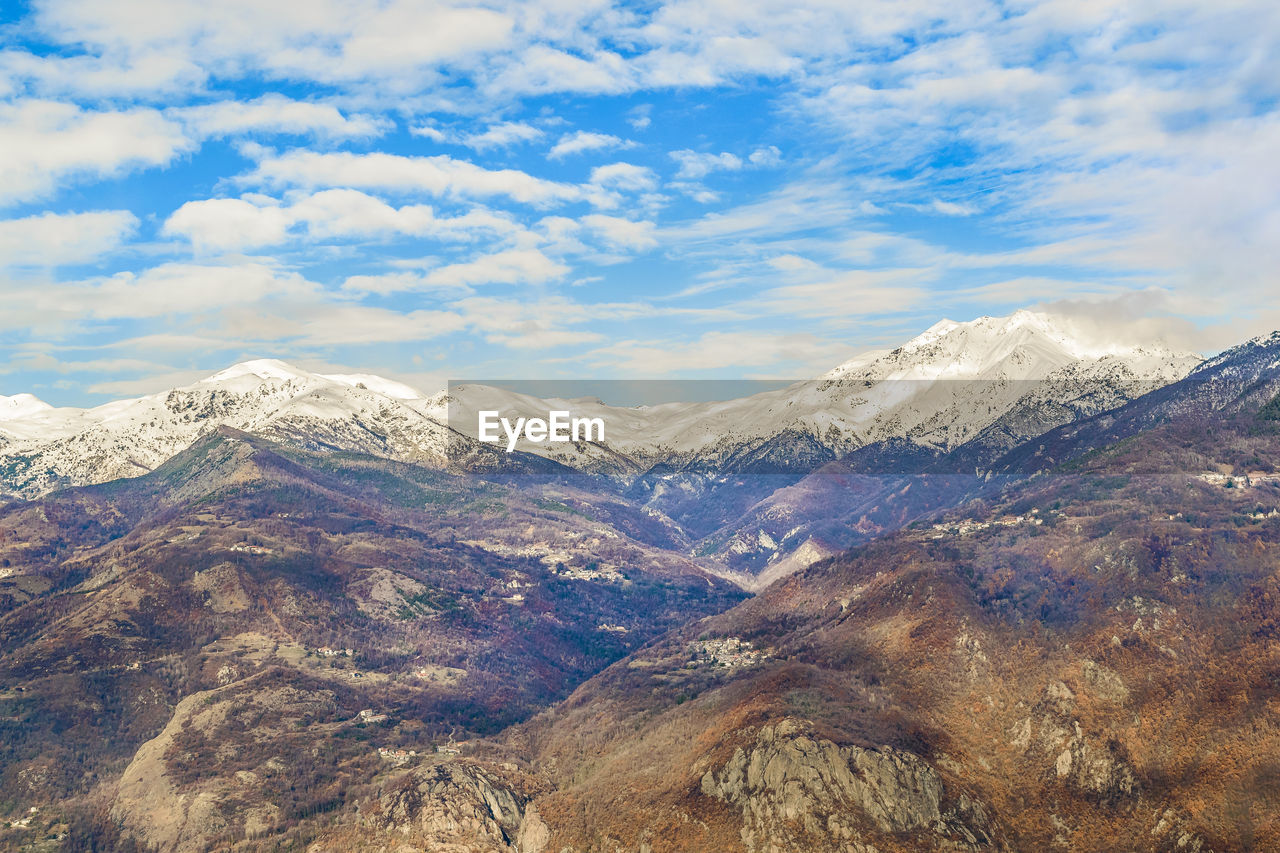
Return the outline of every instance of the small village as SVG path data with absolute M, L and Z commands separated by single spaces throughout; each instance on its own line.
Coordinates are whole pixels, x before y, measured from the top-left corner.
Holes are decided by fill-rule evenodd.
M 695 668 L 701 666 L 740 668 L 756 665 L 767 656 L 762 650 L 755 649 L 751 642 L 735 637 L 702 639 L 689 644 L 693 659 L 686 664 L 686 668 Z
M 995 527 L 1012 526 L 1023 524 L 1042 525 L 1043 521 L 1039 509 L 1033 508 L 1026 514 L 1015 516 L 1006 516 L 986 522 L 969 521 L 933 524 L 932 529 L 936 532 L 930 537 L 934 539 L 942 539 L 948 536 L 965 535 Z
M 399 765 L 406 763 L 412 758 L 416 758 L 418 754 L 416 750 L 394 749 L 383 747 L 378 747 L 378 753 L 380 757 L 393 763 Z
M 559 577 L 575 580 L 596 581 L 602 581 L 612 583 L 620 583 L 626 580 L 620 572 L 613 568 L 601 567 L 594 562 L 582 567 L 568 567 L 559 562 L 551 567 L 551 571 Z
M 1243 475 L 1231 475 L 1218 472 L 1206 472 L 1196 475 L 1196 479 L 1206 483 L 1228 489 L 1239 489 L 1246 490 L 1265 485 L 1280 485 L 1280 474 L 1257 471 L 1251 471 Z
M 401 765 L 419 757 L 418 751 L 413 749 L 379 747 L 377 751 L 380 758 L 391 762 L 396 765 Z M 458 756 L 461 752 L 460 747 L 452 743 L 436 745 L 433 750 L 436 755 L 447 757 Z
M 234 553 L 243 553 L 260 556 L 273 555 L 277 553 L 275 549 L 256 545 L 252 545 L 245 543 L 236 543 L 226 549 Z

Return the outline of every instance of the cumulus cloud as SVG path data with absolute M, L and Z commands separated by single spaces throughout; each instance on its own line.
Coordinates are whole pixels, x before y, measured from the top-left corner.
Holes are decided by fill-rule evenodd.
M 249 101 L 227 100 L 171 110 L 171 114 L 189 126 L 195 135 L 202 137 L 222 137 L 246 134 L 274 134 L 315 135 L 330 139 L 357 139 L 378 137 L 393 125 L 389 119 L 360 114 L 345 115 L 333 105 L 293 100 L 277 94 L 270 94 Z
M 131 212 L 117 210 L 61 214 L 50 212 L 23 218 L 0 221 L 0 266 L 18 267 L 27 266 L 50 267 L 89 263 L 120 246 L 137 228 L 138 220 Z
M 605 188 L 633 191 L 651 190 L 657 187 L 657 178 L 653 170 L 647 167 L 624 162 L 616 162 L 593 168 L 590 175 L 590 183 Z
M 547 154 L 550 159 L 559 159 L 572 155 L 592 151 L 626 148 L 634 147 L 636 143 L 608 134 L 584 131 L 578 131 L 574 133 L 563 135 Z
M 258 204 L 242 199 L 210 199 L 185 203 L 166 220 L 162 230 L 165 234 L 186 237 L 200 252 L 236 250 L 283 243 L 291 221 L 287 212 L 272 204 Z
M 119 0 L 106 7 L 88 0 L 50 0 L 39 5 L 35 21 L 44 32 L 67 43 L 89 45 L 111 56 L 181 55 L 193 58 L 206 73 L 256 73 L 271 77 L 333 82 L 375 79 L 395 82 L 448 62 L 460 60 L 479 52 L 501 50 L 509 45 L 515 23 L 509 14 L 484 8 L 429 4 L 402 0 L 373 7 L 328 0 L 310 5 L 304 19 L 288 6 L 236 0 L 214 3 L 180 0 L 165 3 L 162 15 L 148 0 Z
M 656 226 L 652 221 L 637 221 L 599 214 L 593 214 L 583 217 L 582 224 L 596 233 L 612 248 L 619 249 L 637 250 L 641 251 L 657 247 Z
M 479 151 L 510 146 L 514 144 L 538 140 L 546 134 L 538 128 L 524 122 L 504 122 L 490 126 L 482 132 L 466 135 L 459 140 L 461 144 Z
M 105 321 L 170 317 L 208 311 L 225 312 L 228 308 L 282 298 L 314 298 L 317 287 L 295 273 L 281 272 L 261 263 L 210 265 L 174 262 L 161 264 L 140 272 L 127 271 L 108 276 L 49 284 L 23 286 L 9 295 L 25 306 L 26 313 L 8 312 L 0 315 L 0 326 L 7 328 L 35 327 L 56 335 L 75 333 Z
M 164 165 L 192 144 L 180 126 L 154 109 L 138 108 L 121 111 L 93 111 L 72 104 L 43 100 L 24 99 L 0 105 L 0 193 L 0 203 L 26 201 L 50 195 L 70 178 L 99 179 L 118 175 L 136 168 Z
M 748 155 L 746 160 L 734 154 L 726 152 L 715 154 L 684 149 L 670 152 L 669 156 L 679 164 L 676 178 L 699 180 L 714 171 L 738 171 L 749 165 L 762 168 L 776 166 L 781 162 L 781 152 L 775 145 L 764 148 L 757 148 Z
M 584 197 L 583 189 L 575 186 L 539 178 L 515 169 L 489 169 L 444 155 L 415 157 L 379 152 L 360 154 L 349 152 L 322 153 L 308 150 L 294 150 L 286 153 L 264 157 L 251 172 L 240 179 L 242 183 L 273 186 L 316 187 L 342 187 L 398 193 L 413 192 L 460 198 L 506 197 L 521 203 L 544 205 L 579 200 Z
M 463 243 L 482 235 L 512 235 L 523 229 L 509 218 L 479 207 L 457 216 L 438 216 L 431 205 L 412 204 L 398 207 L 355 189 L 329 189 L 307 194 L 293 194 L 287 203 L 263 194 L 249 194 L 239 199 L 210 199 L 185 203 L 165 221 L 162 233 L 187 239 L 200 251 L 237 251 L 281 244 L 295 238 L 309 241 L 378 238 L 403 235 Z
M 485 256 L 466 262 L 447 265 L 431 271 L 423 278 L 427 285 L 439 287 L 461 287 L 476 284 L 515 284 L 544 282 L 562 277 L 570 271 L 569 267 L 548 257 L 536 249 L 513 249 Z
M 717 154 L 703 153 L 686 149 L 670 152 L 670 157 L 678 163 L 679 167 L 677 178 L 699 179 L 716 170 L 736 171 L 743 167 L 743 161 L 737 156 L 728 152 Z

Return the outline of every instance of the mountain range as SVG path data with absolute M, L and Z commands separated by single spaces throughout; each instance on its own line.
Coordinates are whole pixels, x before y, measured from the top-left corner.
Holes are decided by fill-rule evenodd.
M 602 454 L 634 477 L 654 467 L 723 461 L 782 436 L 804 435 L 835 458 L 871 444 L 902 438 L 928 448 L 951 450 L 972 440 L 1012 412 L 1052 400 L 1078 416 L 1110 408 L 1144 390 L 1182 378 L 1201 357 L 1160 346 L 1088 345 L 1049 315 L 1022 310 L 1008 318 L 985 317 L 964 325 L 944 320 L 897 349 L 858 356 L 818 378 L 749 397 L 713 402 L 621 407 L 590 400 L 548 400 L 485 386 L 455 386 L 452 396 L 425 393 L 374 375 L 314 374 L 270 358 L 241 363 L 185 387 L 88 409 L 54 408 L 28 394 L 0 398 L 0 455 L 7 463 L 3 485 L 15 494 L 36 495 L 60 486 L 102 482 L 149 471 L 205 433 L 221 425 L 310 447 L 364 452 L 408 462 L 442 465 L 448 445 L 441 426 L 474 433 L 476 410 L 487 408 L 526 417 L 544 416 L 551 405 L 571 405 L 575 415 L 604 418 L 610 431 L 600 446 L 559 453 L 523 440 L 522 451 L 546 454 L 577 469 L 594 470 Z
M 199 437 L 225 426 L 306 449 L 363 453 L 441 470 L 577 472 L 676 523 L 711 569 L 751 587 L 854 543 L 858 535 L 811 529 L 813 520 L 852 529 L 875 507 L 862 527 L 875 533 L 938 502 L 889 509 L 883 498 L 904 486 L 900 475 L 935 466 L 940 458 L 977 477 L 1000 455 L 1055 426 L 1105 411 L 1188 373 L 1201 357 L 1161 346 L 1088 343 L 1064 319 L 1022 310 L 1008 318 L 983 318 L 964 324 L 942 321 L 896 350 L 861 355 L 814 379 L 736 399 L 623 407 L 588 399 L 547 399 L 493 386 L 463 384 L 429 395 L 375 375 L 317 375 L 271 359 L 241 363 L 188 386 L 88 409 L 55 409 L 26 394 L 0 399 L 0 489 L 28 498 L 61 487 L 105 482 L 148 472 Z M 515 459 L 506 459 L 475 440 L 478 411 L 495 409 L 511 417 L 545 417 L 550 409 L 567 407 L 577 416 L 601 419 L 608 427 L 604 441 L 557 445 L 520 441 Z M 826 495 L 833 482 L 843 509 L 837 512 Z M 849 489 L 847 474 L 861 477 L 859 488 Z M 529 464 L 535 455 L 558 467 Z
M 560 851 L 911 851 L 1134 850 L 1193 853 L 1280 849 L 1280 777 L 1269 757 L 1279 745 L 1280 665 L 1280 332 L 1205 359 L 1163 348 L 1090 346 L 1063 321 L 1028 312 L 966 324 L 941 323 L 899 349 L 856 358 L 820 378 L 742 399 L 638 408 L 566 400 L 633 424 L 591 448 L 505 454 L 453 428 L 458 409 L 556 405 L 495 385 L 426 395 L 373 376 L 314 375 L 277 362 L 248 362 L 181 389 L 85 411 L 51 409 L 24 395 L 0 400 L 9 501 L 0 507 L 0 812 L 0 849 Z M 731 412 L 735 431 L 661 430 L 662 415 Z

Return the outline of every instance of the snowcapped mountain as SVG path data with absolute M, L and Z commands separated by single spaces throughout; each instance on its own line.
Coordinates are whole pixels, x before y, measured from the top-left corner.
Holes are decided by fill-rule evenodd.
M 627 408 L 609 406 L 597 400 L 546 400 L 486 386 L 454 387 L 449 409 L 450 423 L 473 437 L 478 411 L 489 409 L 526 417 L 546 417 L 549 406 L 570 409 L 576 416 L 601 418 L 607 425 L 606 448 L 520 442 L 518 448 L 576 466 L 599 469 L 617 465 L 616 453 L 634 461 L 637 472 L 658 461 L 721 464 L 748 451 L 755 459 L 763 446 L 777 437 L 838 457 L 865 446 L 898 438 L 935 451 L 949 451 L 999 427 L 1003 418 L 1016 413 L 1015 423 L 1006 424 L 1000 444 L 1025 438 L 1069 420 L 1118 406 L 1135 396 L 1181 378 L 1203 360 L 1198 355 L 1160 346 L 1092 342 L 1068 320 L 1037 312 L 1020 311 L 1007 318 L 984 317 L 965 324 L 944 320 L 895 350 L 868 353 L 848 361 L 819 378 L 744 398 L 708 403 L 675 403 Z
M 568 409 L 576 416 L 603 419 L 607 426 L 605 442 L 569 444 L 518 443 L 518 449 L 574 467 L 631 482 L 660 464 L 666 471 L 692 467 L 704 471 L 760 470 L 776 464 L 789 472 L 802 471 L 868 446 L 900 439 L 931 452 L 945 452 L 974 441 L 999 451 L 1058 425 L 1117 406 L 1146 391 L 1180 378 L 1200 362 L 1199 356 L 1162 347 L 1093 342 L 1067 320 L 1023 310 L 1005 318 L 984 317 L 968 323 L 942 321 L 897 349 L 862 354 L 816 379 L 751 396 L 715 402 L 618 407 L 594 399 L 548 400 L 477 384 L 428 397 L 403 384 L 368 374 L 315 374 L 276 360 L 245 361 L 185 387 L 88 409 L 55 408 L 27 394 L 0 398 L 0 491 L 29 497 L 64 485 L 78 485 L 143 474 L 220 425 L 311 448 L 354 451 L 437 466 L 447 465 L 450 442 L 460 439 L 449 427 L 475 438 L 478 411 L 492 408 L 509 417 L 545 417 L 551 409 Z
M 307 447 L 355 451 L 437 465 L 444 464 L 447 433 L 431 401 L 407 386 L 372 375 L 318 375 L 275 360 L 258 360 L 236 365 L 193 384 L 136 399 L 117 401 L 91 409 L 53 408 L 26 394 L 0 399 L 0 489 L 29 497 L 59 486 L 102 482 L 146 473 L 205 434 L 223 425 Z
M 10 421 L 22 418 L 53 408 L 48 404 L 29 394 L 20 394 L 10 397 L 0 395 L 0 422 Z

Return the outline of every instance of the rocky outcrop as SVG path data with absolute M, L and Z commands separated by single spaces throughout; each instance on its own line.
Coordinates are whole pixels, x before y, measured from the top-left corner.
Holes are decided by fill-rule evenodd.
M 227 824 L 218 806 L 223 790 L 206 785 L 204 790 L 183 791 L 170 775 L 166 754 L 172 747 L 175 737 L 187 727 L 209 729 L 223 724 L 231 708 L 230 703 L 215 700 L 221 690 L 194 693 L 179 702 L 170 721 L 159 735 L 141 746 L 121 777 L 111 816 L 143 843 L 166 853 L 185 853 L 206 848 L 209 839 L 225 831 Z
M 439 853 L 542 853 L 551 833 L 529 802 L 537 790 L 533 780 L 511 767 L 496 768 L 463 761 L 449 761 L 418 768 L 401 777 L 375 799 L 360 806 L 361 831 L 396 840 L 402 846 L 396 849 L 429 851 Z
M 1102 801 L 1114 803 L 1133 800 L 1138 794 L 1138 777 L 1125 759 L 1122 745 L 1113 738 L 1100 743 L 1100 738 L 1087 736 L 1079 721 L 1074 718 L 1075 695 L 1061 680 L 1048 683 L 1039 707 L 1041 714 L 1028 716 L 1013 727 L 1010 743 L 1030 758 L 1048 763 L 1053 777 L 1078 790 Z M 1108 700 L 1120 703 L 1127 695 L 1127 690 L 1117 675 L 1086 660 L 1084 670 L 1087 680 L 1096 693 L 1104 692 Z
M 786 719 L 777 725 L 760 728 L 752 746 L 738 749 L 720 771 L 709 771 L 701 778 L 701 793 L 741 808 L 743 820 L 741 836 L 749 853 L 788 849 L 872 852 L 884 835 L 911 836 L 913 849 L 971 851 L 1005 849 L 983 806 L 964 793 L 950 795 L 937 771 L 918 755 L 888 746 L 876 749 L 840 745 L 810 736 L 802 724 Z
M 1155 813 L 1154 824 L 1149 834 L 1158 853 L 1212 853 L 1211 849 L 1206 843 L 1190 826 L 1191 821 L 1187 816 L 1172 808 L 1166 808 Z
M 265 669 L 220 687 L 186 696 L 175 707 L 170 721 L 157 736 L 142 744 L 119 779 L 110 815 L 127 835 L 158 853 L 193 853 L 274 830 L 284 816 L 280 807 L 272 802 L 263 781 L 288 772 L 289 765 L 276 756 L 262 762 L 254 769 L 231 769 L 238 763 L 257 761 L 263 751 L 288 742 L 278 740 L 282 732 L 296 729 L 296 720 L 307 714 L 322 714 L 335 707 L 329 691 L 309 691 L 271 680 L 279 671 Z M 218 680 L 235 677 L 236 666 L 221 666 Z M 193 761 L 202 761 L 200 772 L 190 772 Z M 249 734 L 246 723 L 255 721 Z

